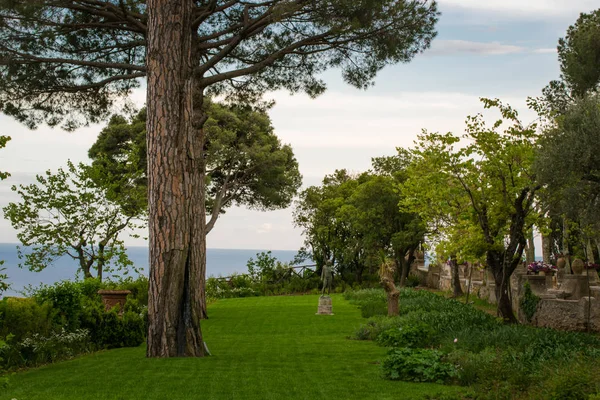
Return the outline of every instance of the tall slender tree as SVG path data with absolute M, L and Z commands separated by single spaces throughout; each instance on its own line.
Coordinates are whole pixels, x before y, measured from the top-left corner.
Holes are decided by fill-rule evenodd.
M 490 268 L 495 280 L 499 315 L 507 322 L 517 322 L 512 309 L 509 287 L 510 277 L 520 262 L 527 244 L 526 235 L 538 218 L 534 205 L 539 186 L 535 181 L 532 166 L 535 152 L 536 126 L 522 126 L 514 109 L 496 100 L 481 99 L 486 108 L 496 108 L 503 116 L 489 127 L 481 114 L 467 118 L 466 134 L 461 137 L 449 133 L 444 134 L 425 132 L 420 135 L 413 152 L 415 156 L 414 162 L 408 169 L 409 178 L 400 186 L 404 195 L 403 208 L 418 213 L 442 240 L 446 241 L 451 254 L 457 254 L 462 260 L 482 260 Z
M 205 95 L 218 93 L 230 99 L 257 100 L 267 91 L 281 89 L 317 96 L 326 89 L 318 74 L 331 67 L 340 69 L 346 82 L 360 88 L 368 87 L 379 70 L 389 63 L 407 62 L 430 45 L 438 16 L 436 2 L 432 0 L 291 0 L 250 1 L 240 0 L 44 0 L 22 2 L 0 0 L 0 106 L 3 111 L 32 126 L 44 122 L 72 129 L 80 124 L 105 118 L 118 99 L 140 84 L 140 78 L 147 76 L 150 273 L 148 356 L 203 356 L 204 352 L 199 321 L 205 277 L 205 194 L 204 125 L 206 118 Z

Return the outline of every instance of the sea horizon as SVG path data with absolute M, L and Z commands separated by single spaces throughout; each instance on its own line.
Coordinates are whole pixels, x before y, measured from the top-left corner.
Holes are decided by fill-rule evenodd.
M 33 273 L 24 267 L 22 269 L 17 265 L 25 260 L 18 259 L 17 250 L 18 243 L 0 243 L 0 260 L 5 260 L 1 268 L 6 268 L 3 272 L 8 275 L 7 281 L 11 285 L 10 289 L 3 293 L 3 296 L 20 296 L 24 288 L 30 285 L 36 287 L 42 284 L 52 284 L 59 281 L 83 279 L 80 272 L 77 276 L 78 265 L 76 261 L 67 256 L 60 257 L 42 271 Z M 207 248 L 207 266 L 206 273 L 207 277 L 229 276 L 236 273 L 240 274 L 247 273 L 247 263 L 250 258 L 255 258 L 258 253 L 270 251 L 272 256 L 285 263 L 292 261 L 299 250 L 246 249 Z M 141 269 L 140 274 L 148 275 L 149 246 L 127 246 L 126 251 L 130 259 L 136 267 Z M 108 279 L 123 276 L 138 276 L 133 270 L 126 274 L 104 274 Z M 312 262 L 307 259 L 307 263 Z

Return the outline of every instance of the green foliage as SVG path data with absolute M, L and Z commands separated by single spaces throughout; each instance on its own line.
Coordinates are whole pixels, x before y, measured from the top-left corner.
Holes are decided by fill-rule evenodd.
M 561 72 L 561 78 L 567 85 L 570 91 L 577 97 L 584 96 L 587 92 L 592 91 L 597 88 L 600 82 L 600 67 L 598 61 L 600 57 L 600 9 L 587 13 L 581 13 L 575 24 L 570 26 L 567 31 L 566 37 L 559 40 L 558 49 L 558 55 Z
M 549 209 L 554 219 L 562 220 L 563 215 L 578 223 L 573 233 L 579 231 L 588 237 L 599 237 L 600 228 L 598 221 L 600 216 L 596 200 L 600 192 L 600 146 L 597 139 L 597 133 L 600 128 L 600 95 L 590 94 L 574 102 L 566 108 L 560 117 L 556 118 L 555 123 L 546 127 L 538 143 L 539 147 L 536 155 L 535 170 L 538 182 L 544 185 L 542 200 L 545 207 Z
M 361 303 L 360 307 L 361 311 L 361 316 L 364 318 L 369 318 L 375 316 L 383 316 L 388 314 L 387 306 L 387 302 L 382 301 L 378 300 L 372 300 Z
M 408 264 L 404 257 L 407 253 L 412 254 L 423 240 L 424 227 L 416 213 L 402 212 L 397 208 L 401 197 L 396 189 L 397 184 L 405 178 L 405 160 L 397 157 L 373 159 L 375 173 L 369 171 L 354 177 L 345 170 L 338 170 L 324 178 L 321 186 L 312 186 L 303 191 L 295 204 L 294 223 L 303 229 L 305 240 L 305 251 L 309 252 L 318 265 L 323 265 L 326 260 L 334 259 L 337 275 L 347 283 L 364 282 L 371 276 L 378 282 L 375 272 L 379 269 L 382 255 L 388 255 L 408 273 Z
M 407 277 L 406 281 L 405 286 L 409 288 L 414 288 L 420 285 L 421 283 L 419 277 L 416 275 L 411 274 Z
M 90 339 L 87 330 L 76 330 L 72 332 L 68 332 L 63 329 L 59 332 L 53 332 L 47 336 L 43 336 L 37 333 L 33 334 L 17 344 L 25 366 L 35 366 L 43 364 L 55 362 L 61 360 L 68 359 L 80 354 L 89 352 L 91 349 Z
M 6 297 L 0 301 L 0 339 L 11 335 L 16 342 L 20 341 L 29 335 L 36 333 L 43 335 L 48 335 L 51 331 L 53 327 L 52 319 L 55 313 L 50 304 L 41 304 L 30 298 L 22 298 Z
M 591 370 L 580 379 L 571 382 L 589 381 L 589 376 L 596 376 L 600 370 L 588 366 L 600 355 L 600 337 L 583 333 L 564 332 L 521 325 L 503 325 L 498 319 L 471 306 L 425 291 L 402 289 L 400 299 L 400 315 L 396 317 L 373 317 L 355 331 L 352 338 L 362 340 L 374 340 L 382 346 L 391 346 L 394 350 L 419 349 L 436 349 L 443 362 L 456 367 L 453 380 L 463 385 L 474 387 L 477 399 L 505 399 L 520 398 L 532 393 L 546 390 L 544 399 L 551 397 L 548 387 L 557 387 L 564 394 L 568 389 L 560 378 L 567 371 L 587 365 Z M 383 291 L 364 290 L 346 294 L 357 304 L 365 304 L 383 295 Z M 406 358 L 419 365 L 421 354 L 402 353 L 388 363 L 398 369 L 405 368 Z M 393 369 L 386 366 L 386 376 L 391 378 Z M 595 393 L 596 386 L 588 384 L 589 393 Z M 432 363 L 433 359 L 426 358 Z
M 51 285 L 46 285 L 42 284 L 36 291 L 34 297 L 37 302 L 41 304 L 47 303 L 50 304 L 54 311 L 53 323 L 59 326 L 64 327 L 68 330 L 73 330 L 79 328 L 80 315 L 82 310 L 82 300 L 83 296 L 81 290 L 81 284 L 72 281 L 64 280 Z
M 123 279 L 118 280 L 113 284 L 109 285 L 109 287 L 113 286 L 117 290 L 128 290 L 132 292 L 128 295 L 128 299 L 134 299 L 138 302 L 140 306 L 148 306 L 148 289 L 149 283 L 148 279 L 145 275 L 141 274 L 134 279 L 133 277 L 127 277 Z
M 8 277 L 7 274 L 3 273 L 7 268 L 0 268 L 0 295 L 10 287 L 10 285 L 7 281 Z M 0 135 L 0 149 L 5 148 L 6 144 L 11 138 L 7 136 Z M 10 176 L 10 174 L 6 172 L 0 171 L 0 181 L 4 180 Z M 0 266 L 4 264 L 4 260 L 0 260 Z
M 384 376 L 388 379 L 421 382 L 434 382 L 441 383 L 446 382 L 458 375 L 455 366 L 442 360 L 443 355 L 440 351 L 429 349 L 397 348 L 392 348 L 388 353 L 387 357 L 383 360 L 382 367 Z
M 431 342 L 436 332 L 428 324 L 421 322 L 409 325 L 406 325 L 396 328 L 395 327 L 384 331 L 379 334 L 376 339 L 377 343 L 381 346 L 388 347 L 405 347 L 420 348 L 427 347 Z
M 0 395 L 2 399 L 54 400 L 65 399 L 89 400 L 122 398 L 154 400 L 217 399 L 231 399 L 260 400 L 266 398 L 292 400 L 358 399 L 365 400 L 398 399 L 421 399 L 428 394 L 457 392 L 460 388 L 427 383 L 393 382 L 382 379 L 379 365 L 374 362 L 386 355 L 386 350 L 373 344 L 346 340 L 345 335 L 362 320 L 357 310 L 339 295 L 332 294 L 335 316 L 315 316 L 319 295 L 258 297 L 218 301 L 208 306 L 209 319 L 202 321 L 202 331 L 208 346 L 216 357 L 194 358 L 147 359 L 145 346 L 105 351 L 63 363 L 11 375 L 9 388 Z
M 425 221 L 433 238 L 439 243 L 435 253 L 456 256 L 460 259 L 474 262 L 483 261 L 498 275 L 503 274 L 508 278 L 521 260 L 526 234 L 532 224 L 539 219 L 535 206 L 535 197 L 539 187 L 533 179 L 532 166 L 535 153 L 536 125 L 525 126 L 521 123 L 515 110 L 497 100 L 482 99 L 485 109 L 496 109 L 502 116 L 489 127 L 482 114 L 467 117 L 465 134 L 460 136 L 449 133 L 443 134 L 424 131 L 419 137 L 413 150 L 413 161 L 407 169 L 408 178 L 400 187 L 402 198 L 401 206 L 404 211 L 416 213 Z M 507 321 L 516 322 L 507 295 L 498 299 L 500 312 Z M 502 279 L 505 285 L 510 279 Z
M 11 140 L 11 137 L 2 135 L 0 135 L 0 149 L 6 147 L 7 142 Z M 0 181 L 1 181 L 9 177 L 10 175 L 9 173 L 0 171 Z
M 99 322 L 96 326 L 96 344 L 102 348 L 135 347 L 140 345 L 144 340 L 145 336 L 144 332 L 145 324 L 142 316 L 130 311 L 123 313 L 122 317 L 119 316 L 116 309 L 111 310 L 103 313 Z
M 537 310 L 537 308 L 540 298 L 533 293 L 530 285 L 527 281 L 524 286 L 524 292 L 519 304 L 521 311 L 526 315 L 527 321 L 531 322 L 534 315 Z
M 207 185 L 206 200 L 209 232 L 220 214 L 227 208 L 235 204 L 263 210 L 272 210 L 287 207 L 301 184 L 301 176 L 291 146 L 280 144 L 266 111 L 233 105 L 224 105 L 206 100 L 207 119 L 204 129 L 207 138 L 206 153 Z M 95 170 L 101 172 L 94 176 L 94 180 L 106 189 L 108 198 L 119 203 L 127 215 L 144 215 L 147 207 L 147 189 L 146 108 L 129 119 L 118 115 L 113 116 L 89 151 Z
M 138 346 L 143 342 L 147 328 L 147 306 L 142 302 L 147 301 L 147 290 L 139 290 L 147 286 L 147 278 L 141 277 L 136 280 L 128 279 L 119 283 L 112 283 L 113 288 L 128 288 L 133 289 L 126 302 L 123 317 L 118 316 L 116 308 L 107 312 L 97 291 L 110 285 L 93 279 L 74 282 L 64 281 L 29 289 L 30 298 L 6 298 L 0 302 L 0 338 L 5 337 L 8 345 L 3 357 L 7 367 L 36 365 L 47 362 L 52 362 L 63 355 L 70 356 L 94 349 L 134 346 Z M 85 338 L 76 335 L 85 333 Z
M 275 277 L 275 272 L 277 267 L 279 263 L 275 257 L 271 255 L 271 251 L 264 252 L 258 253 L 257 252 L 256 259 L 250 258 L 247 263 L 248 272 L 251 277 L 254 281 L 272 281 Z
M 293 92 L 303 91 L 314 97 L 325 91 L 325 83 L 317 77 L 330 67 L 340 70 L 345 81 L 356 87 L 365 88 L 371 85 L 376 73 L 388 64 L 410 61 L 416 55 L 429 47 L 436 34 L 435 25 L 439 16 L 436 1 L 356 1 L 352 3 L 336 0 L 328 4 L 278 0 L 273 3 L 258 3 L 247 9 L 244 2 L 236 2 L 223 7 L 206 8 L 206 4 L 196 3 L 190 5 L 192 13 L 205 16 L 209 23 L 196 30 L 189 29 L 189 39 L 210 50 L 202 57 L 192 58 L 199 78 L 196 83 L 203 92 L 225 95 L 250 102 L 261 98 L 262 93 L 283 89 Z M 127 96 L 146 74 L 146 44 L 148 9 L 144 1 L 129 0 L 114 4 L 90 4 L 83 7 L 76 1 L 64 1 L 59 4 L 45 0 L 33 3 L 3 1 L 0 5 L 6 24 L 0 31 L 0 42 L 6 43 L 0 52 L 6 66 L 0 75 L 0 97 L 1 111 L 32 127 L 45 123 L 54 126 L 62 123 L 64 129 L 74 129 L 80 125 L 105 119 L 121 98 Z M 232 47 L 231 40 L 241 33 L 243 39 Z M 178 46 L 174 43 L 161 49 L 166 53 Z M 258 25 L 246 25 L 247 18 L 257 21 Z M 107 12 L 116 14 L 106 19 Z M 217 41 L 210 38 L 224 38 Z
M 544 397 L 551 400 L 592 400 L 598 397 L 594 395 L 600 392 L 600 384 L 597 376 L 598 368 L 590 367 L 589 363 L 577 360 L 574 362 L 569 363 L 569 369 L 565 368 L 560 374 L 554 374 L 551 379 L 544 383 Z
M 94 172 L 93 168 L 81 164 L 77 166 L 68 161 L 67 170 L 60 169 L 54 174 L 48 171 L 43 175 L 36 175 L 37 184 L 15 186 L 11 187 L 21 198 L 21 203 L 11 203 L 3 209 L 5 217 L 18 232 L 17 236 L 21 243 L 31 249 L 31 253 L 24 253 L 19 248 L 19 258 L 25 259 L 24 265 L 33 271 L 40 271 L 52 263 L 56 258 L 67 255 L 78 261 L 80 270 L 86 278 L 92 277 L 92 271 L 97 270 L 97 277 L 101 280 L 103 272 L 115 269 L 127 273 L 128 268 L 136 269 L 126 255 L 124 244 L 119 235 L 124 229 L 137 227 L 131 216 L 123 215 L 119 206 L 106 198 L 103 189 L 94 183 L 91 177 Z

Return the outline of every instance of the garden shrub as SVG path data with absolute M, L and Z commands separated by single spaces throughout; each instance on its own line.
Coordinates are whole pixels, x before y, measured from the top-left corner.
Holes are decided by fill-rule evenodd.
M 20 298 L 8 297 L 0 301 L 0 337 L 5 337 L 12 335 L 15 341 L 20 341 L 27 336 L 37 332 L 45 336 L 50 333 L 52 329 L 53 310 L 50 304 L 40 304 L 31 298 Z
M 451 380 L 476 388 L 476 399 L 513 399 L 543 393 L 543 398 L 586 398 L 599 391 L 600 387 L 589 376 L 600 376 L 600 364 L 596 367 L 596 361 L 600 355 L 600 337 L 584 333 L 559 331 L 522 325 L 505 325 L 497 318 L 468 305 L 429 292 L 402 289 L 400 296 L 400 315 L 396 317 L 377 316 L 369 319 L 354 332 L 351 338 L 363 340 L 376 340 L 378 344 L 393 347 L 384 364 L 385 376 L 391 379 L 412 379 L 413 374 L 416 380 Z M 362 290 L 344 294 L 348 300 L 362 307 L 385 298 L 382 290 Z M 439 364 L 443 364 L 440 371 L 453 371 L 443 378 L 431 378 Z M 563 379 L 567 370 L 577 376 L 573 379 Z M 584 359 L 573 366 L 564 360 Z M 430 353 L 422 347 L 435 348 L 435 354 Z M 577 373 L 578 368 L 587 368 L 588 373 Z M 430 375 L 423 377 L 425 369 Z M 455 369 L 445 369 L 449 364 Z
M 373 300 L 362 303 L 360 308 L 361 310 L 361 314 L 363 318 L 369 318 L 375 316 L 382 316 L 388 314 L 387 303 L 379 300 Z
M 114 289 L 119 290 L 128 290 L 132 293 L 127 297 L 135 300 L 142 306 L 148 306 L 148 294 L 149 282 L 147 277 L 140 274 L 137 278 L 127 277 L 126 279 L 122 279 L 114 283 Z
M 386 379 L 421 382 L 431 382 L 442 383 L 447 382 L 457 376 L 457 372 L 455 366 L 442 360 L 443 353 L 439 351 L 431 349 L 393 348 L 388 353 L 382 364 L 383 373 Z
M 123 313 L 120 318 L 115 307 L 113 309 L 107 312 L 102 312 L 97 320 L 94 334 L 95 344 L 100 348 L 136 347 L 143 343 L 145 336 L 145 323 L 143 315 L 128 311 Z
M 80 327 L 79 323 L 79 319 L 82 309 L 81 305 L 82 299 L 81 284 L 65 280 L 51 285 L 46 285 L 42 284 L 33 294 L 37 302 L 41 304 L 45 303 L 49 303 L 55 311 L 53 321 L 57 327 L 61 327 L 70 330 L 74 330 Z
M 390 328 L 382 332 L 377 336 L 376 340 L 379 345 L 387 347 L 425 347 L 430 344 L 435 334 L 434 330 L 429 325 L 422 322 L 411 325 L 405 325 L 398 327 Z

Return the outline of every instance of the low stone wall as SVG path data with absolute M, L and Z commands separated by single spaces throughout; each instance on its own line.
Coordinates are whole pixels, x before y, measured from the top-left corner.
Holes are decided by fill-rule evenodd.
M 600 302 L 594 298 L 585 297 L 578 300 L 548 299 L 541 299 L 532 320 L 532 325 L 537 326 L 569 331 L 583 331 L 590 330 L 600 332 Z

